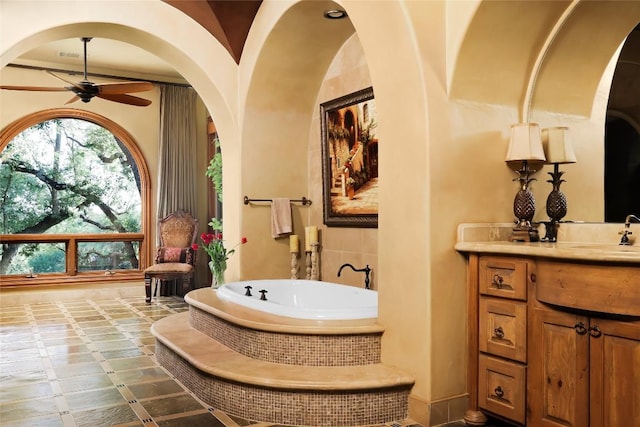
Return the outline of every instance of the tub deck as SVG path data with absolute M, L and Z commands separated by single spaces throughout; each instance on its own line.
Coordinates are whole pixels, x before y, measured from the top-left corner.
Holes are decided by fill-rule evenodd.
M 258 311 L 218 298 L 215 292 L 208 288 L 204 288 L 189 292 L 184 299 L 189 305 L 228 321 L 249 328 L 262 331 L 298 334 L 332 335 L 382 333 L 385 329 L 377 323 L 377 318 L 342 320 L 319 320 L 291 318 Z

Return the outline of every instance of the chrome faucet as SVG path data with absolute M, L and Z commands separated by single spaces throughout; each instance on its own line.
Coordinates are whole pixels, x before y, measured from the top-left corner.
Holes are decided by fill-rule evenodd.
M 632 234 L 633 234 L 630 230 L 630 225 L 632 220 L 636 222 L 640 223 L 640 218 L 634 215 L 630 214 L 625 219 L 624 225 L 625 229 L 618 233 L 622 235 L 619 245 L 631 245 L 632 243 L 629 238 L 628 236 Z
M 340 277 L 341 273 L 341 272 L 345 267 L 349 267 L 355 272 L 364 272 L 365 274 L 365 289 L 370 289 L 370 280 L 369 276 L 371 271 L 371 269 L 368 264 L 366 267 L 361 269 L 357 269 L 352 265 L 348 263 L 344 263 L 339 269 L 337 276 Z

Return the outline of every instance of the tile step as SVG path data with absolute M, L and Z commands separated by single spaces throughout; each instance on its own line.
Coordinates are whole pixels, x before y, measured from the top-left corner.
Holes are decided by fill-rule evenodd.
M 227 380 L 256 386 L 294 390 L 327 391 L 363 391 L 399 387 L 412 387 L 414 379 L 402 371 L 380 363 L 354 366 L 305 366 L 276 363 L 250 358 L 234 351 L 190 326 L 188 312 L 168 316 L 154 323 L 151 330 L 156 339 L 194 367 L 204 373 Z

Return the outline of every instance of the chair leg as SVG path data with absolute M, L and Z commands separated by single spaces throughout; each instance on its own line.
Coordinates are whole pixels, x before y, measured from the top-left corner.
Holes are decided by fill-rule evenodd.
M 183 297 L 189 292 L 194 289 L 193 288 L 193 275 L 190 275 L 183 278 L 181 282 L 181 289 L 180 296 Z
M 189 276 L 188 285 L 188 292 L 194 290 L 195 288 L 195 274 L 193 274 Z
M 162 281 L 156 278 L 155 281 L 155 286 L 153 296 L 156 297 L 157 295 L 158 287 L 160 282 L 160 287 L 162 282 Z
M 151 302 L 151 277 L 145 275 L 145 286 L 146 298 L 146 302 L 149 303 Z

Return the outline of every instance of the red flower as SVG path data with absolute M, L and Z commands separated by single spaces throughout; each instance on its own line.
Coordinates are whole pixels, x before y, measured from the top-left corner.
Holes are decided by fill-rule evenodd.
M 201 234 L 201 238 L 203 243 L 202 247 L 209 256 L 210 257 L 209 266 L 212 271 L 216 270 L 220 270 L 224 271 L 226 268 L 226 263 L 230 256 L 234 253 L 237 246 L 247 243 L 247 237 L 242 237 L 239 243 L 236 244 L 233 248 L 229 249 L 225 248 L 222 233 L 218 231 L 214 230 L 214 233 Z
M 193 243 L 191 246 L 191 248 L 195 251 L 197 251 L 199 247 L 197 243 Z

